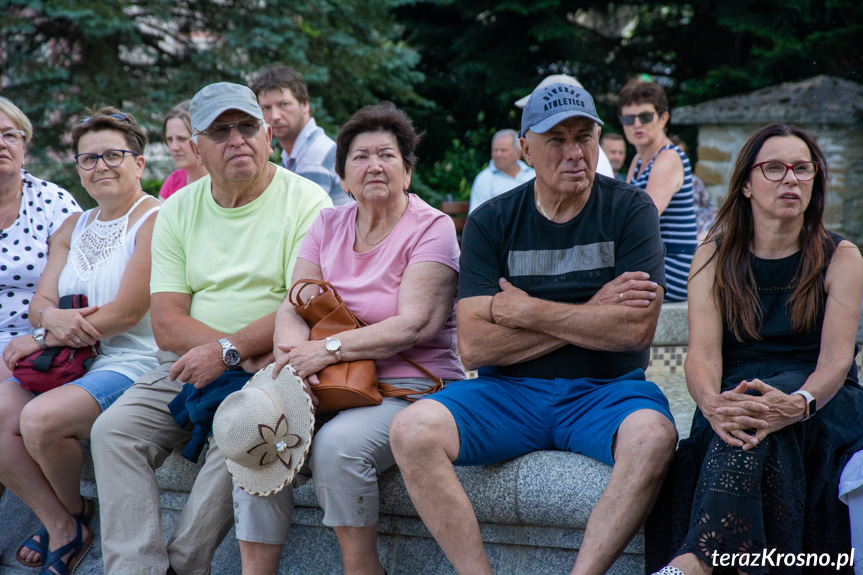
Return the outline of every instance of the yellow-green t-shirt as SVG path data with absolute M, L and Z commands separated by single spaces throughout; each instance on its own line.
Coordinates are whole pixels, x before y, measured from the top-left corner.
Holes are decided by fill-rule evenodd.
M 322 208 L 333 205 L 329 197 L 318 185 L 275 165 L 275 175 L 266 190 L 252 202 L 236 208 L 222 208 L 212 198 L 210 177 L 206 176 L 175 193 L 164 202 L 155 225 L 152 241 L 151 293 L 170 292 L 192 295 L 190 316 L 216 330 L 226 333 L 234 333 L 256 320 L 277 310 L 285 298 L 297 254 L 307 230 Z

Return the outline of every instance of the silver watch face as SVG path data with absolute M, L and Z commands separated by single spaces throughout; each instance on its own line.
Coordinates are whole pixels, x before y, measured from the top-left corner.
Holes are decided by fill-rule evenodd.
M 44 338 L 46 332 L 46 328 L 42 327 L 37 328 L 33 329 L 31 335 L 36 338 L 40 339 Z
M 333 338 L 326 340 L 326 348 L 328 352 L 334 353 L 340 350 L 340 340 Z
M 238 351 L 234 348 L 229 348 L 224 351 L 223 355 L 223 359 L 225 364 L 230 367 L 234 367 L 240 363 L 240 355 Z

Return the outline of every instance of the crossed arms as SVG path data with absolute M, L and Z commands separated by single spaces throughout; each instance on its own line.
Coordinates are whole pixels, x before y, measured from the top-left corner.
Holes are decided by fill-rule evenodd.
M 647 349 L 651 343 L 658 319 L 662 300 L 662 289 L 643 272 L 634 271 L 624 273 L 605 285 L 585 304 L 572 304 L 546 300 L 530 296 L 504 279 L 500 280 L 501 291 L 494 296 L 475 296 L 460 300 L 457 309 L 457 326 L 460 356 L 466 368 L 473 369 L 484 366 L 503 366 L 533 360 L 570 343 L 588 349 L 612 351 L 641 350 Z

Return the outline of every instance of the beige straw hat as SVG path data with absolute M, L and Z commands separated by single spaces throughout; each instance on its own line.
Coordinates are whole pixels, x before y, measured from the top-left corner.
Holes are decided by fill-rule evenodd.
M 227 467 L 239 487 L 251 494 L 265 496 L 275 494 L 291 482 L 302 466 L 309 451 L 315 421 L 310 397 L 305 391 L 302 381 L 289 366 L 284 367 L 276 378 L 272 378 L 273 364 L 254 375 L 242 389 L 229 395 L 218 408 L 213 420 L 213 433 L 219 447 L 226 458 Z

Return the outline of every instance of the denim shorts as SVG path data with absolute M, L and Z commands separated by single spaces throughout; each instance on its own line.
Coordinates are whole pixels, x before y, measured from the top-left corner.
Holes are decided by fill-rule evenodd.
M 69 382 L 63 385 L 72 385 L 80 387 L 89 393 L 98 403 L 103 412 L 121 396 L 135 381 L 119 373 L 108 370 L 99 370 L 86 373 L 79 379 Z M 38 392 L 31 392 L 34 397 L 42 394 Z M 12 377 L 11 380 L 20 384 L 16 378 Z
M 516 378 L 503 376 L 493 368 L 480 368 L 477 378 L 454 382 L 427 399 L 437 401 L 445 406 L 453 416 L 458 427 L 461 443 L 456 465 L 484 465 L 509 459 L 534 451 L 555 449 L 579 453 L 613 466 L 612 444 L 618 428 L 625 418 L 633 412 L 645 409 L 657 411 L 674 423 L 667 398 L 654 383 L 646 381 L 643 370 L 638 369 L 611 380 L 589 379 L 550 379 Z

